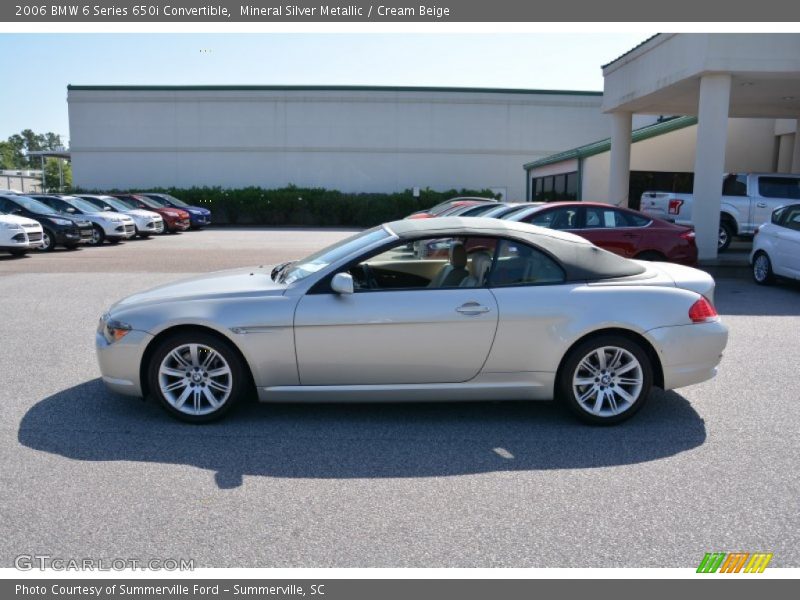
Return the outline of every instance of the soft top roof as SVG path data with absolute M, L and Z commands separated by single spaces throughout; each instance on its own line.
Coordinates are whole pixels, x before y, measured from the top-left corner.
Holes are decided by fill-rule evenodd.
M 409 219 L 387 223 L 385 227 L 402 239 L 418 238 L 432 235 L 437 236 L 495 236 L 512 238 L 540 248 L 555 257 L 565 269 L 567 281 L 595 280 L 634 276 L 644 272 L 645 268 L 641 265 L 595 246 L 585 239 L 570 233 L 540 227 L 524 223 L 478 217 L 442 217 L 426 219 Z

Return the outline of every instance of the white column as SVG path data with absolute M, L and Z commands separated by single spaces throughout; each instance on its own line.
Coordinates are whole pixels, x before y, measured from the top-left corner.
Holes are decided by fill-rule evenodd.
M 795 134 L 794 139 L 792 159 L 791 166 L 791 173 L 800 174 L 800 118 L 798 118 L 797 121 Z
M 628 207 L 630 168 L 631 139 L 632 129 L 632 112 L 613 112 L 612 117 L 612 127 L 610 157 L 610 168 L 608 202 L 616 205 Z
M 694 177 L 692 219 L 695 227 L 696 237 L 700 260 L 716 259 L 717 255 L 718 232 L 721 204 L 721 191 L 725 162 L 731 82 L 731 76 L 726 74 L 703 75 L 700 84 L 698 123 Z

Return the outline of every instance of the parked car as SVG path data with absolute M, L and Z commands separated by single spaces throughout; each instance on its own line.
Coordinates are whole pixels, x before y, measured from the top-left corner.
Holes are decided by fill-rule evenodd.
M 92 223 L 93 231 L 92 238 L 87 243 L 94 246 L 102 245 L 106 241 L 111 244 L 116 244 L 135 235 L 135 225 L 133 219 L 129 216 L 101 210 L 93 204 L 81 198 L 67 195 L 60 196 L 44 195 L 30 196 L 55 209 L 74 216 L 78 216 Z
M 61 212 L 33 198 L 22 195 L 0 195 L 0 211 L 9 214 L 26 217 L 39 222 L 43 229 L 41 249 L 49 252 L 59 245 L 69 249 L 76 249 L 80 244 L 90 242 L 93 232 L 92 223 L 80 217 Z
M 162 216 L 153 211 L 134 208 L 117 198 L 106 195 L 87 195 L 81 194 L 77 196 L 92 204 L 102 211 L 108 211 L 125 214 L 133 219 L 135 227 L 135 233 L 141 238 L 146 238 L 152 235 L 163 233 L 164 229 L 164 222 Z
M 42 245 L 43 231 L 41 224 L 32 219 L 16 215 L 10 215 L 0 212 L 0 251 L 8 252 L 13 256 L 24 256 L 29 250 L 38 248 Z
M 529 207 L 533 204 L 529 202 L 504 202 L 468 207 L 458 216 L 473 217 L 480 216 L 490 218 L 498 218 L 510 212 L 519 208 Z
M 169 194 L 164 193 L 144 192 L 140 192 L 136 195 L 147 197 L 154 201 L 163 203 L 166 207 L 170 207 L 185 210 L 190 216 L 191 229 L 201 229 L 206 226 L 211 224 L 211 211 L 203 207 L 190 205 L 183 201 Z
M 800 199 L 800 175 L 782 174 L 727 174 L 723 181 L 721 212 L 718 243 L 718 250 L 723 251 L 728 248 L 734 236 L 748 237 L 754 234 L 756 226 L 769 220 L 772 211 L 790 202 Z M 640 209 L 645 214 L 682 225 L 692 225 L 693 194 L 677 194 L 668 192 L 646 191 L 641 198 Z
M 452 208 L 462 206 L 472 206 L 485 203 L 494 203 L 498 201 L 492 198 L 470 197 L 457 197 L 438 204 L 431 208 L 413 213 L 405 218 L 410 219 L 421 219 L 435 217 L 439 216 L 446 211 Z
M 763 224 L 756 228 L 751 259 L 753 270 L 753 277 L 756 283 L 766 285 L 773 283 L 777 277 L 782 277 L 800 280 L 800 202 L 779 208 L 772 213 L 770 222 Z
M 528 223 L 542 227 L 567 231 L 578 235 L 605 249 L 627 258 L 655 261 L 668 261 L 692 266 L 697 263 L 697 250 L 694 233 L 692 229 L 657 219 L 630 209 L 599 203 L 578 201 L 574 202 L 558 202 L 543 204 L 515 212 L 503 218 L 507 220 Z
M 559 398 L 580 418 L 591 423 L 613 424 L 631 417 L 645 403 L 653 385 L 669 390 L 713 378 L 728 338 L 713 306 L 714 280 L 704 272 L 680 265 L 631 261 L 600 249 L 576 235 L 502 220 L 447 218 L 398 221 L 364 231 L 300 260 L 276 265 L 221 271 L 157 287 L 122 299 L 100 318 L 95 344 L 103 381 L 113 391 L 134 396 L 154 396 L 172 416 L 194 423 L 223 417 L 253 386 L 261 402 L 303 401 L 540 400 Z M 410 241 L 450 237 L 452 260 L 420 260 L 403 251 Z M 490 247 L 467 258 L 462 246 L 473 236 L 491 239 Z
M 155 212 L 159 214 L 163 219 L 164 223 L 164 231 L 167 233 L 174 233 L 188 230 L 191 226 L 189 213 L 186 210 L 169 207 L 162 203 L 147 197 L 134 194 L 113 194 L 112 196 L 121 200 L 127 205 L 133 208 Z

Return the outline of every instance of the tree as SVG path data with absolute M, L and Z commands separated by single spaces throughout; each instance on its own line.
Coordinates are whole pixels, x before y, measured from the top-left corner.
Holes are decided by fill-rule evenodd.
M 50 157 L 46 159 L 45 168 L 45 186 L 47 190 L 60 190 L 59 163 L 62 159 Z M 63 161 L 63 180 L 64 188 L 70 188 L 72 184 L 72 179 L 71 164 L 67 161 Z
M 60 135 L 50 132 L 43 134 L 37 134 L 30 129 L 26 129 L 17 134 L 10 136 L 6 142 L 0 142 L 3 146 L 1 151 L 3 163 L 3 168 L 20 169 L 41 169 L 40 159 L 28 157 L 28 153 L 32 151 L 49 150 L 55 150 L 63 145 Z

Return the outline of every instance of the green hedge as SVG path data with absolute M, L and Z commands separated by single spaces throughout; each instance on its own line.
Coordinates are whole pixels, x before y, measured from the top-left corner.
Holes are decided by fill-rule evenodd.
M 397 193 L 347 193 L 319 188 L 302 188 L 290 186 L 282 189 L 266 189 L 255 187 L 232 189 L 201 187 L 156 189 L 152 190 L 171 194 L 189 204 L 206 207 L 213 212 L 213 221 L 218 224 L 281 226 L 357 227 L 367 227 L 402 218 L 416 211 L 425 209 L 456 196 L 496 197 L 490 190 L 450 190 L 439 192 L 428 189 L 420 190 L 420 196 L 416 199 L 410 189 Z

